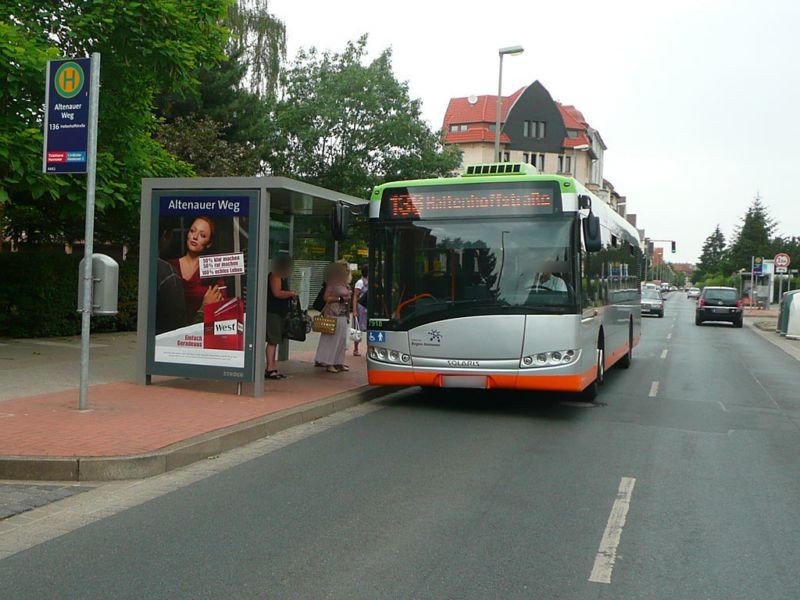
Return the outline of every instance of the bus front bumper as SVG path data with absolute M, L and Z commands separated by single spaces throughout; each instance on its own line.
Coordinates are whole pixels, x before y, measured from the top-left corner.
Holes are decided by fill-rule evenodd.
M 580 392 L 593 382 L 597 367 L 593 365 L 584 369 L 577 364 L 567 370 L 563 367 L 507 370 L 503 372 L 480 370 L 433 369 L 393 366 L 387 365 L 368 359 L 368 381 L 372 385 L 409 386 L 498 389 L 533 390 L 569 392 Z

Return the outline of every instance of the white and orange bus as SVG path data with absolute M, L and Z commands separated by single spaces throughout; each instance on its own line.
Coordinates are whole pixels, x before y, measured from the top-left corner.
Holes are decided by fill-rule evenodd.
M 373 192 L 370 205 L 370 290 L 368 296 L 368 372 L 370 384 L 580 392 L 588 400 L 594 399 L 607 369 L 616 364 L 628 368 L 641 328 L 640 289 L 643 262 L 637 229 L 573 178 L 541 174 L 524 162 L 467 166 L 462 177 L 394 182 L 379 186 Z

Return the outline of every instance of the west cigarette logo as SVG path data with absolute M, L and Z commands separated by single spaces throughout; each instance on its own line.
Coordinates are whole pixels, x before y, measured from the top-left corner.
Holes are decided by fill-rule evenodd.
M 231 319 L 233 320 L 217 321 L 214 322 L 214 335 L 235 335 L 237 332 L 237 319 Z
M 57 69 L 54 83 L 56 92 L 63 98 L 72 98 L 79 94 L 83 87 L 85 78 L 83 69 L 80 65 L 74 62 L 66 62 Z

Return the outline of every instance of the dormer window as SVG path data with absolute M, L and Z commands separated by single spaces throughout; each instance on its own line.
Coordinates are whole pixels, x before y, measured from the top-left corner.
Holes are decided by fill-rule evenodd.
M 543 121 L 523 121 L 523 137 L 537 139 L 543 139 L 546 135 L 546 123 Z

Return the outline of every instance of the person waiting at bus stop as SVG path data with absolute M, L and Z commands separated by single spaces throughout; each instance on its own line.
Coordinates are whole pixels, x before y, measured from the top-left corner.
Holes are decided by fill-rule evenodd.
M 350 312 L 350 304 L 351 294 L 349 285 L 350 279 L 350 271 L 347 263 L 341 261 L 329 264 L 325 273 L 325 289 L 324 296 L 325 304 L 321 314 L 336 318 L 336 327 L 333 334 L 321 334 L 315 358 L 315 364 L 325 367 L 327 372 L 334 373 L 349 371 L 349 367 L 345 364 L 348 330 L 348 316 Z
M 353 327 L 363 333 L 367 331 L 367 308 L 366 303 L 369 287 L 368 265 L 364 265 L 361 269 L 361 276 L 354 286 L 353 299 L 353 318 L 354 322 Z M 360 356 L 359 347 L 360 341 L 355 340 L 354 345 L 353 356 Z
M 284 379 L 286 376 L 278 371 L 276 365 L 276 355 L 277 347 L 282 341 L 284 337 L 284 323 L 289 310 L 289 304 L 290 300 L 298 297 L 297 292 L 289 290 L 288 279 L 291 273 L 292 261 L 288 255 L 278 255 L 273 262 L 273 269 L 268 275 L 267 298 L 267 338 L 266 359 L 267 363 L 265 377 L 269 379 Z

